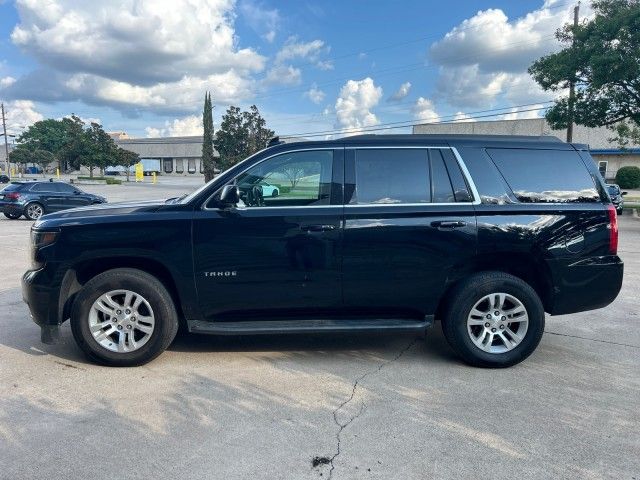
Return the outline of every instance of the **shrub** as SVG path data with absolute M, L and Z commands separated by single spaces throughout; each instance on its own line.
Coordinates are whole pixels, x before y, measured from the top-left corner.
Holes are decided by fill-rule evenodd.
M 106 184 L 109 185 L 120 185 L 122 184 L 122 180 L 109 177 L 106 177 Z
M 625 166 L 618 169 L 615 179 L 617 184 L 622 188 L 631 189 L 635 189 L 640 187 L 640 168 L 635 166 Z

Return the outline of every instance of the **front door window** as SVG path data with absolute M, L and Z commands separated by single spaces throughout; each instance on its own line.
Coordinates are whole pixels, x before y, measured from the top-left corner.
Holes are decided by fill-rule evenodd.
M 235 183 L 240 188 L 241 198 L 240 207 L 291 206 L 317 206 L 330 204 L 333 154 L 333 150 L 316 150 L 284 153 L 268 159 L 254 166 L 236 178 Z

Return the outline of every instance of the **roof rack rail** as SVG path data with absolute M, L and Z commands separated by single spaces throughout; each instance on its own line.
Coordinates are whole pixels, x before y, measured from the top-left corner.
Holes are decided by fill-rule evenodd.
M 275 136 L 268 140 L 267 144 L 267 148 L 285 143 L 282 139 L 281 141 L 279 136 Z

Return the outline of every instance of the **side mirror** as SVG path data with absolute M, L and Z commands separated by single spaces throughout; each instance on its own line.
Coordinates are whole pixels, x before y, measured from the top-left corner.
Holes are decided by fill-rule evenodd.
M 220 197 L 220 202 L 227 206 L 232 205 L 236 205 L 240 200 L 240 193 L 239 188 L 235 185 L 227 185 L 223 187 Z
M 82 191 L 76 190 L 75 189 L 74 194 L 79 195 L 83 192 L 80 192 Z
M 628 192 L 626 191 L 624 191 L 620 193 L 622 194 L 620 195 L 624 196 L 628 194 Z

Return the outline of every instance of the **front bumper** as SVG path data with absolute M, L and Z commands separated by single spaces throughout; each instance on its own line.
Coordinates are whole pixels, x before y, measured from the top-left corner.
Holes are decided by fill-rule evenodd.
M 49 278 L 42 268 L 41 270 L 30 270 L 25 273 L 22 278 L 22 293 L 23 299 L 28 306 L 33 321 L 41 327 L 41 341 L 44 343 L 52 343 L 57 337 L 60 321 L 60 317 L 58 309 L 59 289 L 53 286 L 47 281 Z
M 552 302 L 549 313 L 553 315 L 567 314 L 596 309 L 605 307 L 615 300 L 622 286 L 624 266 L 622 260 L 616 255 L 591 257 L 577 261 L 566 259 L 559 259 L 549 260 L 548 264 L 553 278 L 554 289 Z

